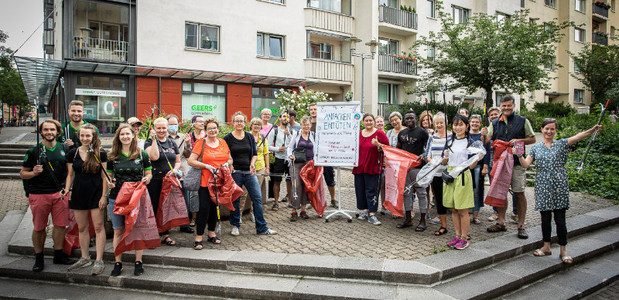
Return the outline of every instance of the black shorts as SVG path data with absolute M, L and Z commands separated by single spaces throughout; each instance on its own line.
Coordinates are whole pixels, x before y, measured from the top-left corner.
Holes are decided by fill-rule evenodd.
M 323 175 L 327 186 L 335 186 L 336 184 L 335 179 L 335 175 L 334 168 L 331 166 L 325 166 L 323 169 Z
M 275 173 L 276 175 L 270 177 L 272 181 L 277 182 L 281 182 L 282 178 L 281 174 L 289 175 L 289 167 L 287 162 L 283 159 L 281 159 L 275 158 L 274 162 L 273 167 L 270 171 L 272 172 L 270 173 Z

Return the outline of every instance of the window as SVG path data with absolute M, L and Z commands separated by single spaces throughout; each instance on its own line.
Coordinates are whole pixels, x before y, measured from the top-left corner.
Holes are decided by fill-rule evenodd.
M 436 5 L 435 0 L 428 0 L 427 3 L 427 17 L 434 18 L 436 17 Z
M 554 8 L 555 8 L 556 2 L 555 4 L 556 0 L 544 0 L 544 4 L 547 6 Z
M 580 28 L 575 28 L 575 41 L 583 43 L 585 42 L 585 30 L 584 30 Z
M 279 116 L 279 101 L 276 97 L 277 89 L 275 88 L 261 87 L 252 87 L 252 116 L 261 116 L 261 110 L 265 108 L 269 108 L 272 112 L 272 116 L 269 123 L 274 123 Z
M 456 6 L 452 6 L 452 13 L 453 19 L 455 24 L 464 24 L 468 22 L 468 18 L 471 10 Z
M 379 96 L 378 103 L 397 104 L 398 85 L 385 83 L 379 83 Z
M 581 12 L 585 13 L 585 0 L 575 0 L 575 10 Z
M 310 43 L 310 58 L 315 58 L 331 60 L 332 58 L 332 52 L 333 46 L 327 43 L 312 43 L 314 42 Z
M 260 1 L 272 2 L 281 4 L 285 4 L 285 1 L 283 0 L 262 0 Z
M 574 73 L 581 73 L 580 69 L 575 61 L 574 62 Z
M 615 0 L 611 0 L 610 4 L 611 8 L 611 9 L 614 13 L 615 9 Z
M 498 12 L 497 11 L 496 16 L 497 20 L 502 23 L 503 23 L 507 20 L 509 20 L 510 16 L 506 14 Z
M 554 70 L 555 68 L 555 59 L 556 58 L 552 57 L 548 59 L 544 62 L 544 68 L 547 70 Z
M 202 115 L 205 119 L 210 118 L 215 118 L 220 121 L 226 120 L 226 85 L 209 83 L 189 82 L 183 82 L 182 87 L 182 119 L 190 119 L 196 115 Z
M 436 93 L 434 92 L 428 92 L 427 94 L 427 98 L 429 102 L 433 102 L 436 101 Z
M 351 14 L 351 0 L 307 0 L 307 6 L 309 7 L 326 10 L 344 14 L 349 15 Z
M 521 0 L 520 2 L 520 6 L 521 8 L 525 8 L 525 0 Z
M 266 33 L 257 33 L 257 55 L 262 57 L 275 58 L 284 58 L 284 37 L 279 35 L 275 35 Z
M 399 8 L 398 1 L 399 0 L 379 0 L 379 6 L 385 6 L 393 8 Z
M 495 106 L 499 107 L 500 106 L 500 102 L 502 98 L 506 95 L 506 93 L 497 91 L 496 93 L 495 91 Z
M 578 89 L 574 89 L 574 103 L 583 103 L 584 94 L 584 90 Z
M 219 51 L 219 27 L 215 26 L 193 23 L 185 23 L 185 47 L 211 51 Z
M 436 52 L 435 46 L 428 46 L 427 51 L 427 59 L 433 61 L 435 60 L 435 50 Z
M 613 26 L 611 26 L 610 29 L 610 38 L 612 39 L 616 38 L 616 28 Z
M 399 41 L 385 38 L 379 38 L 379 54 L 386 55 L 397 55 L 399 51 Z
M 554 26 L 547 23 L 544 23 L 544 31 L 547 32 L 548 35 L 551 36 L 553 35 L 555 30 Z

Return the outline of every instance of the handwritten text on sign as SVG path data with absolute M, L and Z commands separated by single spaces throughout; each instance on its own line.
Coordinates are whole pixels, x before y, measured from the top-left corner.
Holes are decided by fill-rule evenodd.
M 358 102 L 330 102 L 326 103 L 318 103 L 318 108 L 316 128 L 317 153 L 315 153 L 315 165 L 341 166 L 351 166 L 356 167 L 358 164 L 358 153 L 360 122 L 361 115 Z

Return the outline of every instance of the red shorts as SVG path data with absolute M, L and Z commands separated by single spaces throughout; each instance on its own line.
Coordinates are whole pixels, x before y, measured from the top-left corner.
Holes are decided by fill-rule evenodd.
M 43 231 L 47 225 L 50 212 L 51 212 L 54 226 L 61 226 L 63 227 L 68 225 L 69 211 L 68 198 L 61 198 L 59 192 L 51 194 L 30 194 L 28 200 L 33 216 L 34 231 Z

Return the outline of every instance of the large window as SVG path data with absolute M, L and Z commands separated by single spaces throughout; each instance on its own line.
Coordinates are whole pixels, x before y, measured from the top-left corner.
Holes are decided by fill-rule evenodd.
M 310 58 L 314 58 L 330 60 L 332 59 L 332 56 L 333 46 L 327 43 L 317 43 L 311 42 L 310 45 Z
M 260 117 L 262 109 L 267 108 L 271 110 L 272 114 L 270 121 L 270 123 L 274 123 L 279 115 L 279 102 L 276 98 L 276 94 L 279 89 L 267 87 L 252 87 L 252 117 Z
M 428 0 L 427 3 L 427 17 L 434 18 L 436 17 L 436 5 L 435 0 Z
M 582 104 L 583 103 L 584 95 L 584 90 L 579 89 L 575 89 L 574 92 L 574 103 L 578 103 Z
M 219 51 L 219 27 L 217 26 L 185 22 L 185 47 L 203 50 L 214 51 L 216 52 Z
M 76 77 L 75 99 L 80 100 L 84 102 L 84 120 L 97 126 L 101 134 L 113 134 L 120 123 L 125 121 L 126 115 L 127 80 L 126 77 L 118 77 L 112 76 L 83 74 Z
M 399 8 L 398 1 L 399 0 L 379 0 L 379 6 L 385 6 L 398 9 Z
M 310 7 L 325 10 L 331 11 L 344 14 L 351 15 L 351 0 L 307 0 L 307 6 Z
M 379 86 L 379 96 L 378 103 L 395 104 L 397 104 L 398 85 L 386 83 L 379 83 L 378 88 Z
M 585 13 L 585 0 L 575 0 L 575 10 L 581 12 Z
M 556 0 L 544 0 L 544 4 L 547 6 L 554 8 L 556 7 Z
M 226 85 L 209 83 L 187 82 L 183 82 L 182 87 L 182 119 L 190 119 L 196 115 L 200 115 L 205 118 L 214 118 L 221 122 L 226 122 Z
M 399 52 L 399 41 L 385 38 L 379 38 L 379 54 L 386 55 L 397 55 Z
M 284 36 L 265 33 L 257 33 L 257 55 L 262 57 L 275 58 L 285 58 L 284 52 L 285 50 L 285 40 Z
M 468 9 L 456 6 L 452 6 L 452 13 L 453 19 L 455 24 L 467 23 L 469 18 L 470 10 Z
M 427 59 L 433 61 L 435 60 L 436 50 L 435 46 L 428 46 L 427 51 Z
M 585 42 L 585 30 L 580 28 L 575 28 L 575 41 L 583 43 Z

